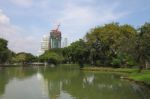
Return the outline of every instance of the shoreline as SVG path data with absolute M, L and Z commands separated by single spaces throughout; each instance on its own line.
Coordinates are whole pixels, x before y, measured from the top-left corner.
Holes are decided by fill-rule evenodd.
M 140 74 L 136 71 L 139 71 L 136 69 L 122 68 L 109 68 L 105 67 L 107 68 L 103 67 L 84 67 L 86 68 L 82 68 L 81 70 L 86 71 L 95 71 L 99 72 L 97 71 L 102 72 L 108 72 L 117 73 L 121 75 L 120 79 L 129 80 L 127 81 L 133 82 L 139 85 L 147 87 L 149 90 L 150 88 L 150 81 L 148 84 L 146 81 L 142 80 L 138 80 L 135 78 L 134 78 L 133 74 L 136 75 L 134 73 Z M 150 71 L 149 69 L 149 73 L 150 75 Z M 142 74 L 141 75 L 142 77 Z
M 127 80 L 131 82 L 135 83 L 141 86 L 143 86 L 149 89 L 150 89 L 150 84 L 148 84 L 143 81 L 139 81 L 132 79 L 131 78 L 122 76 L 121 79 Z
M 131 68 L 110 68 L 110 67 L 84 67 L 84 68 L 80 68 L 80 70 L 83 70 L 83 71 L 96 71 L 97 72 L 115 73 L 121 75 L 120 79 L 124 79 L 124 80 L 127 80 L 131 82 L 133 82 L 142 86 L 146 86 L 148 89 L 150 89 L 150 70 L 144 70 L 142 71 L 143 73 L 138 73 L 138 69 L 131 69 Z M 22 65 L 22 66 L 19 65 L 0 65 L 0 68 L 5 68 L 6 67 L 7 68 L 7 67 L 36 67 L 32 65 Z M 45 67 L 43 65 L 37 65 L 41 67 Z M 145 75 L 146 75 L 146 78 L 142 78 L 142 77 L 145 77 Z M 147 73 L 148 75 L 145 74 Z M 147 72 L 145 73 L 145 71 Z M 144 76 L 143 75 L 144 75 Z M 140 78 L 140 79 L 139 79 Z M 142 79 L 141 78 L 142 78 Z

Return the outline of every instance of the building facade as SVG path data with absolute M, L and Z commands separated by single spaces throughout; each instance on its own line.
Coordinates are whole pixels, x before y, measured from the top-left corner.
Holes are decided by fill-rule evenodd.
M 62 44 L 62 48 L 69 46 L 68 45 L 68 39 L 67 38 L 63 38 Z
M 53 30 L 52 29 L 49 35 L 50 36 L 45 35 L 42 37 L 41 44 L 41 48 L 39 52 L 39 55 L 43 54 L 45 51 L 50 49 L 57 48 L 61 48 L 61 41 L 62 37 L 61 36 L 61 32 L 58 30 L 60 25 L 58 25 L 57 29 Z
M 61 48 L 61 40 L 62 36 L 61 38 L 61 33 L 62 32 L 58 31 L 58 29 L 54 30 L 53 29 L 50 33 L 49 43 L 49 47 L 50 49 L 55 48 Z
M 45 53 L 44 52 L 49 49 L 49 36 L 44 35 L 41 41 L 41 53 Z

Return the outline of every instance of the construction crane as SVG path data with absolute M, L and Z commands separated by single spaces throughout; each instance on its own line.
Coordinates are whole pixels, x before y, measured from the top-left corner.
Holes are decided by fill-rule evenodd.
M 59 30 L 60 24 L 58 24 L 56 30 L 57 32 Z

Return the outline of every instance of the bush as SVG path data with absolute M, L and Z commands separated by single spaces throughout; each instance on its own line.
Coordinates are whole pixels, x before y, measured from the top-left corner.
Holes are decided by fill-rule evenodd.
M 115 68 L 120 67 L 121 63 L 121 60 L 117 58 L 113 58 L 112 62 L 110 63 L 114 66 L 112 67 L 117 67 Z

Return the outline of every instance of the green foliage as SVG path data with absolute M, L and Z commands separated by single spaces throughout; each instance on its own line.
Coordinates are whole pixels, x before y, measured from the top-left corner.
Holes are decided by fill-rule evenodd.
M 63 48 L 50 49 L 50 50 L 45 52 L 43 55 L 39 56 L 39 60 L 43 62 L 47 62 L 52 64 L 67 63 L 78 63 L 82 69 L 84 64 L 90 64 L 96 66 L 101 66 L 122 67 L 131 67 L 137 65 L 142 66 L 140 65 L 145 66 L 146 63 L 150 63 L 150 23 L 146 23 L 139 28 L 138 30 L 136 29 L 132 26 L 127 24 L 123 25 L 119 25 L 118 23 L 109 23 L 111 24 L 106 24 L 102 26 L 98 26 L 96 27 L 91 29 L 85 36 L 84 41 L 83 39 L 73 42 L 70 46 Z M 7 41 L 3 39 L 0 39 L 0 64 L 6 63 L 7 62 L 24 63 L 28 63 L 36 61 L 38 61 L 37 57 L 36 57 L 29 53 L 20 53 L 16 54 L 11 51 L 7 48 Z
M 138 63 L 143 66 L 145 66 L 146 62 L 150 62 L 150 23 L 145 23 L 142 27 L 141 25 L 141 29 L 140 27 L 137 35 L 136 44 L 136 51 L 135 55 Z
M 102 64 L 100 65 L 109 65 L 118 66 L 122 65 L 122 59 L 118 58 L 118 54 L 121 53 L 127 54 L 132 53 L 132 51 L 134 47 L 135 42 L 132 41 L 136 39 L 134 39 L 136 35 L 136 31 L 132 26 L 128 25 L 120 25 L 117 23 L 112 23 L 108 24 L 105 24 L 107 25 L 97 27 L 93 29 L 88 33 L 87 33 L 86 37 L 87 43 L 89 47 L 90 51 L 90 57 L 94 58 L 93 59 L 94 64 L 96 65 L 96 61 L 99 60 L 100 60 Z
M 121 60 L 117 58 L 113 58 L 112 61 L 112 63 L 111 64 L 115 67 L 119 67 L 121 64 Z
M 24 64 L 34 62 L 36 59 L 36 57 L 29 53 L 21 52 L 22 53 L 18 53 L 12 57 L 12 62 L 15 63 L 20 63 Z
M 54 52 L 60 55 L 62 55 L 63 49 L 61 48 L 54 48 L 49 50 L 50 52 Z
M 122 67 L 130 67 L 134 66 L 138 64 L 144 64 L 150 60 L 150 25 L 149 23 L 145 23 L 139 30 L 137 30 L 133 27 L 132 26 L 127 24 L 123 25 L 119 25 L 118 23 L 109 23 L 111 24 L 106 24 L 103 26 L 99 26 L 92 29 L 87 33 L 85 37 L 85 41 L 84 41 L 80 39 L 80 40 L 73 43 L 69 46 L 63 49 L 63 52 L 62 52 L 65 59 L 65 62 L 72 63 L 90 63 L 95 66 L 103 66 Z
M 132 56 L 126 53 L 118 53 L 116 57 L 113 57 L 111 64 L 115 67 L 131 67 L 136 65 L 135 61 Z
M 87 63 L 88 57 L 88 51 L 86 43 L 81 39 L 77 41 L 72 43 L 69 47 L 63 49 L 63 54 L 66 59 L 67 63 L 68 62 L 78 63 L 80 65 L 81 69 L 86 61 Z
M 71 47 L 65 47 L 64 49 L 63 47 L 63 52 L 62 53 L 64 58 L 64 62 L 67 63 L 71 63 L 71 55 L 72 51 L 71 53 Z
M 63 60 L 64 60 L 62 55 L 57 54 L 57 53 L 50 50 L 48 51 L 47 51 L 43 54 L 40 56 L 39 55 L 39 60 L 43 62 L 48 62 L 50 64 L 55 64 L 56 65 L 63 62 Z
M 1 64 L 8 62 L 10 58 L 11 52 L 7 47 L 7 42 L 8 44 L 7 40 L 0 38 L 0 64 L 3 63 Z

